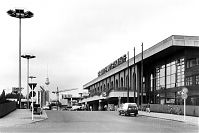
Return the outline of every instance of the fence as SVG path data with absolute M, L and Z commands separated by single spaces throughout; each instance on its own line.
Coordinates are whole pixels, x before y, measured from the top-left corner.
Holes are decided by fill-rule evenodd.
M 157 104 L 150 104 L 150 111 L 154 112 L 167 113 L 175 114 L 179 114 L 183 115 L 184 113 L 184 106 L 182 105 L 171 105 L 163 104 L 165 105 Z M 199 117 L 199 106 L 196 106 L 186 105 L 186 115 L 192 116 L 196 116 Z M 143 104 L 143 106 L 146 106 L 146 104 Z

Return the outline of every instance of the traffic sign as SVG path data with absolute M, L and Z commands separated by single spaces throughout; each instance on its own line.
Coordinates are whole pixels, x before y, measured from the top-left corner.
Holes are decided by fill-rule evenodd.
M 182 99 L 187 99 L 188 96 L 187 93 L 182 93 L 182 97 L 181 95 Z
M 29 83 L 30 88 L 34 90 L 35 86 L 36 88 L 37 83 Z
M 37 96 L 36 95 L 36 92 L 34 90 L 33 92 L 33 97 Z M 32 97 L 32 90 L 29 94 L 29 97 Z
M 188 93 L 188 89 L 185 87 L 183 87 L 182 90 L 184 93 Z

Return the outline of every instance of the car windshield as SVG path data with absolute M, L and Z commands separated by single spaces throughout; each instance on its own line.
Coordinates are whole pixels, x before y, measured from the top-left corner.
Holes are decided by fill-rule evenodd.
M 137 107 L 137 106 L 133 104 L 129 104 L 128 107 L 130 108 Z

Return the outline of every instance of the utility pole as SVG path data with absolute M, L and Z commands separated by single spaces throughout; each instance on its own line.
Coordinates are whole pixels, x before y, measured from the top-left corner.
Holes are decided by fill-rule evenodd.
M 127 83 L 127 103 L 129 103 L 129 51 L 127 52 L 128 60 L 127 65 L 128 77 L 127 80 L 128 78 Z
M 135 98 L 136 96 L 135 97 L 136 89 L 136 79 L 135 66 L 135 46 L 134 49 L 134 66 L 133 64 L 134 70 L 133 76 L 134 90 L 134 102 L 136 102 Z
M 142 46 L 142 52 L 141 57 L 142 55 L 141 64 L 141 107 L 143 103 L 143 42 L 141 46 Z

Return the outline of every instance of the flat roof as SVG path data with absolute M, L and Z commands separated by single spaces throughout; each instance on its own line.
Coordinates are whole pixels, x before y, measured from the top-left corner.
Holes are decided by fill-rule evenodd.
M 199 36 L 189 36 L 177 35 L 173 35 L 169 37 L 160 42 L 153 46 L 143 51 L 143 60 L 150 57 L 155 54 L 168 48 L 174 46 L 179 46 L 195 47 L 199 47 Z M 127 66 L 127 61 L 113 69 L 98 77 L 89 82 L 84 85 L 83 84 L 83 89 L 84 89 L 112 75 L 126 68 Z M 136 64 L 142 60 L 142 56 L 140 52 L 139 54 L 135 56 L 135 64 Z M 129 66 L 133 65 L 134 63 L 134 57 L 133 57 L 129 59 Z

